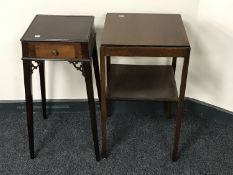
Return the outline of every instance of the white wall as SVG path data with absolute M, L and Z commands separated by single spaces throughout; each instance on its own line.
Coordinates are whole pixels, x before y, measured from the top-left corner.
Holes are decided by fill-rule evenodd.
M 99 1 L 95 0 L 36 0 L 38 1 L 25 0 L 17 1 L 9 0 L 1 3 L 0 10 L 0 17 L 1 21 L 0 34 L 1 41 L 0 46 L 0 77 L 1 81 L 0 100 L 20 100 L 24 99 L 23 75 L 21 57 L 21 46 L 19 40 L 35 15 L 40 14 L 79 15 L 94 15 L 97 34 L 97 39 L 99 44 L 106 12 L 133 12 L 156 13 L 178 13 L 182 14 L 192 49 L 186 96 L 198 99 L 224 108 L 233 111 L 233 93 L 231 93 L 233 86 L 233 70 L 230 69 L 233 64 L 231 57 L 233 37 L 233 26 L 232 22 L 233 16 L 233 11 L 229 8 L 233 7 L 231 0 L 223 0 L 219 1 L 215 0 L 178 0 L 174 1 L 168 0 L 146 0 L 142 1 L 136 0 L 103 0 Z M 46 64 L 46 79 L 47 97 L 50 99 L 81 99 L 86 98 L 85 86 L 83 77 L 70 64 L 63 62 L 50 62 Z M 34 99 L 40 98 L 39 80 L 38 73 L 34 73 Z M 147 59 L 130 61 L 122 57 L 120 60 L 125 63 L 137 63 L 141 64 L 152 63 L 156 63 L 151 58 Z M 182 66 L 179 61 L 178 69 Z M 177 75 L 177 81 L 179 82 L 179 78 Z
M 233 62 L 233 44 L 232 46 L 233 38 L 233 13 L 232 9 L 233 5 L 233 0 L 223 0 L 219 1 L 215 0 L 203 0 L 199 2 L 198 15 L 195 20 L 196 26 L 191 26 L 189 30 L 190 35 L 192 40 L 192 60 L 190 66 L 188 88 L 187 95 L 195 98 L 224 108 L 233 111 L 233 72 L 232 68 Z

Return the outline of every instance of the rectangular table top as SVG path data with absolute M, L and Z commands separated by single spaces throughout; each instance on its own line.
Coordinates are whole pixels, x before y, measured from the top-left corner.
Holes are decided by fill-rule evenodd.
M 124 13 L 107 13 L 103 33 L 101 45 L 104 46 L 142 46 L 175 47 L 190 47 L 189 43 L 184 26 L 181 15 L 177 14 L 156 14 Z
M 91 33 L 93 30 L 94 17 L 92 16 L 69 16 L 49 15 L 37 15 L 34 19 L 22 38 L 21 41 L 33 41 L 31 42 L 38 41 L 53 41 L 74 42 L 88 42 L 90 38 Z

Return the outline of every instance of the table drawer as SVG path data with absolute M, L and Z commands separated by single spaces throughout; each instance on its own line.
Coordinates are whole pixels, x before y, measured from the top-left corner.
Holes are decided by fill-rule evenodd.
M 60 43 L 59 43 L 33 43 L 29 46 L 31 51 L 30 53 L 30 57 L 42 58 L 47 59 L 68 59 L 81 58 L 82 56 L 81 49 L 81 45 L 79 44 Z

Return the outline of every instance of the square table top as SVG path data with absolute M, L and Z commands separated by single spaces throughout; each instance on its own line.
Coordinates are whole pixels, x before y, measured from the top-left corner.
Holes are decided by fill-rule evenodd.
M 37 15 L 34 19 L 25 33 L 21 39 L 21 41 L 52 41 L 73 42 L 88 42 L 92 31 L 93 31 L 94 20 L 94 16 L 70 16 L 48 15 Z
M 151 14 L 129 13 L 107 13 L 103 32 L 101 46 L 144 46 L 167 47 L 190 47 L 189 43 L 184 26 L 181 15 L 177 14 Z

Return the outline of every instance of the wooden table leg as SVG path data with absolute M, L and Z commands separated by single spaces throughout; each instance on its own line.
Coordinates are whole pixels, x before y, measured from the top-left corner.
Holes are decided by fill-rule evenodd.
M 99 148 L 98 139 L 97 123 L 96 120 L 96 116 L 95 105 L 93 89 L 92 72 L 91 63 L 89 62 L 83 62 L 83 69 L 86 83 L 86 87 L 88 99 L 89 111 L 90 112 L 91 126 L 93 139 L 95 152 L 97 162 L 98 161 L 100 160 Z
M 183 67 L 182 70 L 182 74 L 180 88 L 179 100 L 178 104 L 178 108 L 176 116 L 176 124 L 174 140 L 173 148 L 172 159 L 174 161 L 178 160 L 177 159 L 178 146 L 180 137 L 181 121 L 182 115 L 184 108 L 184 100 L 186 85 L 188 71 L 189 59 L 190 53 L 190 49 L 187 49 L 185 58 L 184 59 Z
M 105 70 L 105 58 L 104 47 L 101 47 L 100 50 L 100 69 L 101 91 L 101 120 L 102 138 L 102 157 L 105 158 L 107 157 L 106 133 L 107 117 L 106 97 L 106 80 L 105 75 L 106 77 Z
M 174 75 L 176 70 L 177 57 L 173 57 L 172 62 L 172 66 L 174 71 Z
M 171 114 L 172 110 L 171 111 L 172 107 L 172 102 L 165 102 L 164 106 L 165 112 L 167 118 L 171 118 Z M 174 73 L 175 74 L 176 69 L 177 57 L 173 57 L 172 60 L 172 65 Z
M 46 119 L 47 119 L 46 110 L 46 97 L 45 82 L 45 76 L 44 69 L 45 71 L 44 65 L 44 61 L 39 61 L 41 62 L 37 62 L 39 63 L 39 67 L 40 81 L 41 90 L 42 104 L 43 118 Z
M 106 62 L 107 76 L 107 85 L 109 82 L 109 76 L 111 61 L 111 57 L 110 56 L 106 56 Z M 107 99 L 107 115 L 109 118 L 112 114 L 112 111 L 111 100 L 107 98 L 106 101 Z
M 33 123 L 33 108 L 32 85 L 32 62 L 28 60 L 23 60 L 24 79 L 25 90 L 26 104 L 27 122 L 28 134 L 29 144 L 30 156 L 33 160 L 34 156 L 35 158 L 34 153 L 34 140 Z
M 93 63 L 94 71 L 95 75 L 97 90 L 98 94 L 99 102 L 101 101 L 101 93 L 100 80 L 99 69 L 98 58 L 97 47 L 96 42 L 95 40 L 95 45 L 93 49 L 93 55 L 92 53 Z

